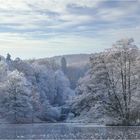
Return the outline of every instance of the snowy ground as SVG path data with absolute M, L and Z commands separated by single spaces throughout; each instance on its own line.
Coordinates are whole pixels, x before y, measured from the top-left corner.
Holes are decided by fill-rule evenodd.
M 0 129 L 0 139 L 140 139 L 140 127 L 112 127 L 96 126 L 92 124 L 70 124 L 66 123 L 68 124 L 26 124 L 22 125 L 8 124 L 1 124 Z

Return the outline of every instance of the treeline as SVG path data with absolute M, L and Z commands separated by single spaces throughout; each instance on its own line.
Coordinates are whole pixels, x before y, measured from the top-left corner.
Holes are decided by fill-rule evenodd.
M 111 48 L 99 53 L 93 54 L 90 58 L 90 67 L 82 68 L 81 66 L 74 68 L 68 67 L 66 59 L 62 56 L 61 62 L 61 66 L 59 65 L 52 59 L 48 61 L 44 60 L 39 61 L 37 60 L 24 61 L 19 58 L 12 60 L 10 55 L 8 54 L 6 58 L 0 56 L 0 117 L 5 119 L 6 121 L 14 123 L 31 123 L 44 121 L 45 122 L 56 122 L 60 121 L 77 122 L 93 122 L 98 124 L 119 125 L 139 125 L 140 123 L 140 52 L 138 47 L 134 43 L 134 39 L 123 39 L 116 42 Z M 80 77 L 74 92 L 70 87 L 74 88 L 79 77 Z M 84 77 L 81 77 L 86 69 L 88 69 Z
M 0 117 L 6 119 L 6 121 L 13 123 L 20 123 L 39 122 L 43 121 L 52 122 L 61 121 L 59 120 L 65 119 L 62 116 L 63 109 L 67 100 L 72 97 L 74 93 L 70 88 L 69 80 L 68 79 L 63 72 L 64 71 L 53 62 L 49 62 L 49 61 L 44 64 L 39 63 L 35 61 L 31 63 L 24 61 L 19 58 L 12 60 L 10 54 L 9 55 L 8 53 L 7 58 L 5 58 L 1 56 L 0 59 L 0 113 Z

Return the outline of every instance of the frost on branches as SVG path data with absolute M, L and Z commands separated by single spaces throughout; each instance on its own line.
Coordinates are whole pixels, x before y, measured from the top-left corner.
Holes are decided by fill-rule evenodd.
M 140 81 L 139 67 L 140 63 L 139 54 L 139 49 L 133 43 L 133 39 L 125 39 L 117 42 L 113 46 L 113 47 L 101 53 L 95 54 L 90 58 L 90 62 L 91 66 L 89 71 L 83 79 L 79 81 L 79 84 L 77 88 L 77 92 L 79 95 L 77 96 L 78 100 L 75 100 L 72 106 L 72 109 L 76 116 L 80 116 L 85 109 L 88 112 L 94 111 L 93 116 L 93 121 L 104 120 L 105 123 L 120 123 L 126 125 L 138 123 L 140 114 L 139 113 L 139 89 L 140 85 L 139 81 Z

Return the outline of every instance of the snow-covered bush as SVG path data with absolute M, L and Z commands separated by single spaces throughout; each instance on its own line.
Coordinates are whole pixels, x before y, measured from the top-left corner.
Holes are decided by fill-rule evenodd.
M 49 104 L 50 103 L 46 101 L 46 102 L 43 103 L 43 106 L 41 116 L 40 116 L 42 120 L 49 122 L 56 122 L 60 120 L 61 116 L 61 108 L 57 107 L 54 107 Z

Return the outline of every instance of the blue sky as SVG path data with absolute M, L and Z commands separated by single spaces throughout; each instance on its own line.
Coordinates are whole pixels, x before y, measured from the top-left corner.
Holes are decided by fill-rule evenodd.
M 101 51 L 106 48 L 109 48 L 116 41 L 122 38 L 133 37 L 137 45 L 140 46 L 140 0 L 0 0 L 0 54 L 5 55 L 9 52 L 13 57 L 30 58 L 35 58 L 48 57 L 56 55 L 68 54 L 85 53 L 92 53 Z

